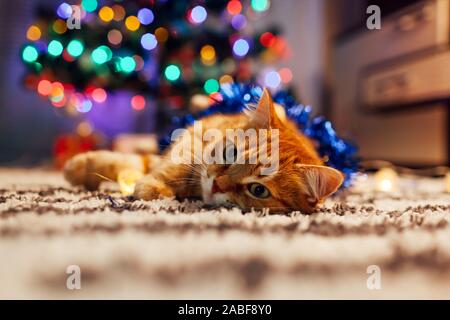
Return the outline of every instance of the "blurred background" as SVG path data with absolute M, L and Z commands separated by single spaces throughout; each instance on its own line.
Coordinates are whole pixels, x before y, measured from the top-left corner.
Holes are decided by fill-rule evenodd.
M 411 167 L 423 167 L 449 164 L 448 102 L 450 95 L 450 7 L 449 0 L 254 0 L 130 1 L 98 0 L 68 1 L 54 0 L 0 0 L 0 165 L 36 165 L 53 163 L 58 166 L 74 153 L 99 148 L 113 148 L 126 151 L 127 146 L 144 142 L 141 148 L 151 152 L 158 146 L 151 134 L 161 134 L 178 117 L 204 109 L 213 99 L 220 99 L 219 88 L 222 84 L 233 81 L 256 83 L 268 87 L 274 92 L 286 89 L 303 104 L 312 106 L 314 114 L 322 114 L 331 120 L 341 135 L 357 143 L 362 159 L 380 159 Z M 374 4 L 381 8 L 381 29 L 369 30 L 366 25 L 368 6 Z M 70 29 L 65 21 L 77 15 L 71 5 L 80 5 L 81 29 Z

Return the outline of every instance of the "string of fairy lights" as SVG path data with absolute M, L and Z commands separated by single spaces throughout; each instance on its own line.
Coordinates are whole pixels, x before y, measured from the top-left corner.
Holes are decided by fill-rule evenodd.
M 255 81 L 274 89 L 288 85 L 292 80 L 292 71 L 285 67 L 277 69 L 270 66 L 290 57 L 290 50 L 286 41 L 277 30 L 256 30 L 256 22 L 266 15 L 271 5 L 269 0 L 170 1 L 166 0 L 82 0 L 72 4 L 64 2 L 49 11 L 41 8 L 36 20 L 28 29 L 26 35 L 28 42 L 23 46 L 21 57 L 28 70 L 24 80 L 26 87 L 36 91 L 42 97 L 47 98 L 55 108 L 64 108 L 70 114 L 88 113 L 96 104 L 106 104 L 112 91 L 127 90 L 132 93 L 130 97 L 130 106 L 137 111 L 145 109 L 149 98 L 166 99 L 172 97 L 180 97 L 177 108 L 185 108 L 189 96 L 200 93 L 220 100 L 219 90 L 222 84 L 235 81 L 244 82 Z M 68 28 L 68 19 L 74 18 L 75 8 L 80 11 L 81 29 Z

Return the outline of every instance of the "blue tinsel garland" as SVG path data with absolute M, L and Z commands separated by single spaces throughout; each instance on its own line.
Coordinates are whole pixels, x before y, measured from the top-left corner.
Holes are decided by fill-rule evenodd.
M 284 91 L 279 91 L 273 97 L 273 101 L 285 107 L 287 116 L 295 122 L 305 135 L 317 142 L 319 154 L 327 160 L 326 164 L 339 170 L 345 174 L 345 178 L 344 187 L 348 187 L 358 169 L 357 147 L 348 141 L 339 137 L 333 128 L 331 122 L 322 117 L 317 117 L 311 118 L 311 107 L 300 104 L 290 95 Z M 215 103 L 207 109 L 194 115 L 190 114 L 180 118 L 176 116 L 173 120 L 173 127 L 178 128 L 185 127 L 192 124 L 196 120 L 206 116 L 218 113 L 226 114 L 242 112 L 248 103 L 257 103 L 263 91 L 261 87 L 252 85 L 242 84 L 234 84 L 230 85 L 222 86 L 221 91 L 223 99 Z M 170 144 L 170 134 L 160 139 L 160 145 L 164 148 Z

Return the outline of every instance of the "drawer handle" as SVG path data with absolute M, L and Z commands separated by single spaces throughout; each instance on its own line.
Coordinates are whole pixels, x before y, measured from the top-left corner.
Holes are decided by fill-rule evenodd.
M 397 24 L 397 30 L 404 32 L 410 31 L 416 28 L 420 25 L 427 22 L 431 21 L 433 17 L 433 9 L 430 5 L 426 5 L 419 10 L 401 16 Z
M 388 78 L 382 79 L 377 81 L 375 85 L 375 89 L 378 94 L 386 93 L 387 91 L 398 90 L 406 89 L 408 87 L 409 83 L 408 79 L 406 75 L 407 74 L 400 74 L 398 75 L 392 76 Z

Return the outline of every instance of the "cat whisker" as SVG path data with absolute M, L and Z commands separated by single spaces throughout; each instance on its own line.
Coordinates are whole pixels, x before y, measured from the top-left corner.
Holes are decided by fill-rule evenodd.
M 100 178 L 106 180 L 104 181 L 114 182 L 115 182 L 115 181 L 109 178 L 98 173 L 90 173 L 90 174 L 100 177 Z

